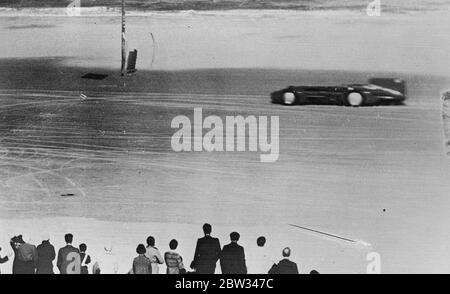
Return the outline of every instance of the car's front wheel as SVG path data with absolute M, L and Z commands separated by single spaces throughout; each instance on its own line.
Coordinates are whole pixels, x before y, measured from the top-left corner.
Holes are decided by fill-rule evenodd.
M 346 105 L 356 107 L 363 105 L 364 101 L 364 98 L 362 94 L 357 92 L 349 92 L 346 98 Z
M 296 96 L 295 93 L 291 92 L 284 92 L 283 95 L 282 100 L 283 98 L 283 104 L 286 105 L 291 105 L 295 104 L 296 100 Z

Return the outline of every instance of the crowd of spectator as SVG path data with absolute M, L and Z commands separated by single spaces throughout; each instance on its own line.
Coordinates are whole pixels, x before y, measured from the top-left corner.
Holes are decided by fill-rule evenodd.
M 136 248 L 136 256 L 132 261 L 128 274 L 159 274 L 161 264 L 166 264 L 166 274 L 215 274 L 217 262 L 219 263 L 222 274 L 298 274 L 299 270 L 296 263 L 290 260 L 291 251 L 289 247 L 280 250 L 282 257 L 277 263 L 271 259 L 266 250 L 266 238 L 262 236 L 256 239 L 256 247 L 251 249 L 251 271 L 248 271 L 246 256 L 244 248 L 238 244 L 241 235 L 237 232 L 230 233 L 230 243 L 221 248 L 219 239 L 211 236 L 212 228 L 210 224 L 203 224 L 204 237 L 198 239 L 192 261 L 187 269 L 182 257 L 177 251 L 179 241 L 172 239 L 169 243 L 169 250 L 162 255 L 160 251 L 155 245 L 155 237 L 149 236 L 146 240 L 147 245 L 138 244 Z M 58 250 L 57 255 L 54 247 L 50 242 L 50 237 L 46 236 L 37 247 L 24 241 L 22 235 L 11 237 L 10 244 L 13 249 L 12 274 L 54 274 L 54 262 L 56 258 L 56 267 L 60 274 L 120 274 L 118 261 L 112 246 L 104 246 L 101 256 L 96 256 L 95 262 L 88 253 L 88 246 L 82 242 L 78 247 L 73 246 L 73 235 L 69 233 L 64 236 L 66 245 Z M 12 256 L 10 254 L 3 257 L 0 254 L 0 264 L 8 262 Z M 319 274 L 314 269 L 310 274 Z

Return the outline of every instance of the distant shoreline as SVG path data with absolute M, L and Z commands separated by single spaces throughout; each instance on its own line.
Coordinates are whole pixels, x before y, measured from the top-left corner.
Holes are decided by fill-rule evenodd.
M 216 11 L 239 10 L 282 10 L 305 11 L 365 11 L 368 4 L 372 1 L 366 0 L 357 0 L 331 1 L 327 2 L 316 0 L 306 1 L 284 0 L 169 0 L 153 1 L 135 0 L 133 1 L 127 0 L 126 5 L 129 10 L 142 11 Z M 394 4 L 382 2 L 382 9 L 384 12 L 395 13 L 436 11 L 449 10 L 450 6 L 443 1 L 436 3 L 430 4 L 413 1 L 400 0 Z M 73 0 L 8 0 L 0 5 L 0 9 L 39 9 L 66 8 Z M 81 8 L 115 10 L 121 8 L 121 0 L 81 0 Z
M 315 0 L 307 2 L 301 1 L 301 2 L 289 0 L 280 1 L 248 0 L 174 0 L 132 1 L 126 0 L 126 6 L 131 9 L 144 10 L 155 10 L 157 11 L 164 10 L 168 11 L 173 10 L 219 10 L 242 9 L 280 9 L 303 10 L 307 10 L 328 9 L 332 8 L 337 9 L 350 9 L 356 5 L 349 6 L 348 4 L 326 5 Z M 26 0 L 18 1 L 10 0 L 9 3 L 3 3 L 0 7 L 13 8 L 65 8 L 74 0 Z M 81 0 L 81 7 L 90 8 L 98 7 L 121 8 L 121 0 L 99 0 L 95 1 L 89 0 Z M 365 5 L 358 5 L 360 9 L 365 8 Z
M 131 1 L 127 0 L 126 3 L 127 8 L 145 11 L 161 11 L 184 10 L 222 10 L 245 9 L 271 9 L 294 10 L 311 10 L 344 9 L 364 9 L 366 5 L 352 5 L 344 4 L 325 5 L 317 1 L 301 2 L 289 0 L 279 1 L 241 0 L 177 0 Z M 29 0 L 15 1 L 11 0 L 0 5 L 0 8 L 13 8 L 17 9 L 26 8 L 66 8 L 73 0 Z M 96 8 L 107 7 L 112 9 L 121 7 L 121 0 L 100 0 L 96 1 L 86 0 L 81 0 L 81 7 L 88 8 Z

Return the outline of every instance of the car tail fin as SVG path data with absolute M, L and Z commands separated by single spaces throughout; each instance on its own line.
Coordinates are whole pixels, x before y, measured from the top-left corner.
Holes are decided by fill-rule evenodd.
M 373 78 L 369 80 L 369 83 L 372 84 L 382 87 L 390 89 L 401 92 L 402 94 L 406 96 L 406 83 L 405 81 L 401 79 L 385 78 Z

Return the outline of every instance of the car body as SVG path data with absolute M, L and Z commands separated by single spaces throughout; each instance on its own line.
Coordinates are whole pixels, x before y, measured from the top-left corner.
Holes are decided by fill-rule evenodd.
M 271 93 L 271 99 L 273 103 L 289 105 L 324 104 L 352 106 L 362 106 L 383 105 L 402 104 L 406 98 L 406 82 L 400 79 L 384 78 L 374 78 L 369 80 L 367 84 L 353 84 L 338 86 L 289 86 L 281 90 Z

